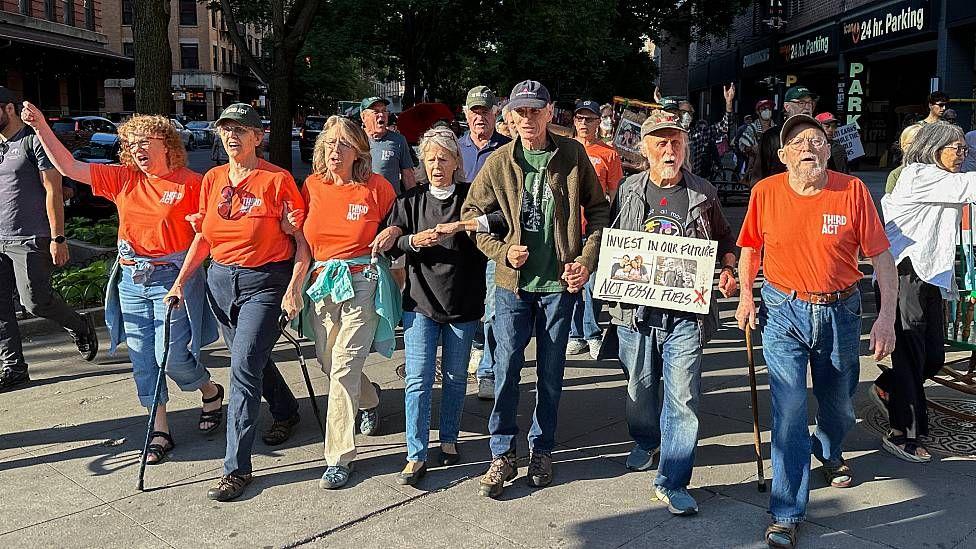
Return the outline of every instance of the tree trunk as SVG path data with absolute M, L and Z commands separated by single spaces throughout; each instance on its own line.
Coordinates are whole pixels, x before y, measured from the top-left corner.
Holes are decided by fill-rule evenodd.
M 295 72 L 294 67 L 294 60 L 297 53 L 283 46 L 278 46 L 274 51 L 274 61 L 269 87 L 271 129 L 269 151 L 269 160 L 278 166 L 290 170 L 292 166 L 292 152 L 291 131 L 293 120 Z
M 142 114 L 170 115 L 172 98 L 171 85 L 173 67 L 168 32 L 170 17 L 170 0 L 134 0 L 134 18 L 132 30 L 133 34 L 135 67 L 135 90 L 136 111 Z

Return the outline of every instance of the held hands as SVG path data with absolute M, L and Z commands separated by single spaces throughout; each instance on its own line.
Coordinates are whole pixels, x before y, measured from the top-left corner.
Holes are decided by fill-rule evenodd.
M 415 248 L 432 247 L 438 245 L 446 235 L 438 233 L 436 229 L 426 229 L 428 230 L 421 231 L 411 236 L 411 243 Z
M 442 235 L 451 235 L 465 230 L 464 224 L 461 222 L 453 222 L 449 223 L 445 223 L 439 224 L 435 226 L 434 231 Z
M 281 230 L 286 234 L 292 235 L 301 230 L 305 217 L 305 211 L 302 209 L 292 209 L 292 205 L 290 201 L 282 201 L 282 215 L 280 223 Z
M 66 264 L 69 259 L 69 249 L 66 242 L 59 243 L 52 241 L 50 244 L 50 251 L 54 265 L 60 267 Z
M 29 102 L 24 101 L 21 113 L 21 118 L 24 123 L 36 130 L 47 125 L 45 117 L 38 107 Z
M 376 254 L 385 252 L 393 247 L 397 239 L 401 237 L 403 233 L 399 227 L 391 226 L 380 232 L 374 239 L 370 246 Z
M 527 246 L 521 245 L 511 245 L 508 250 L 506 259 L 513 268 L 518 269 L 524 265 L 529 256 L 529 252 Z
M 720 274 L 718 289 L 724 297 L 730 297 L 736 295 L 738 291 L 738 285 L 735 276 L 728 269 L 723 269 Z
M 574 261 L 573 263 L 567 263 L 564 268 L 564 272 L 562 278 L 567 284 L 568 291 L 572 293 L 578 293 L 589 279 L 590 274 L 587 268 L 583 265 Z

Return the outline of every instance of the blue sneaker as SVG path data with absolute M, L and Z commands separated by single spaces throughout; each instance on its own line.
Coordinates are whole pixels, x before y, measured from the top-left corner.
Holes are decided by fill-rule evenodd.
M 626 468 L 632 471 L 645 471 L 651 469 L 653 465 L 654 457 L 658 452 L 657 448 L 650 451 L 646 451 L 638 445 L 635 445 L 631 451 L 626 461 Z
M 655 486 L 655 493 L 658 499 L 668 504 L 668 510 L 675 515 L 686 516 L 695 514 L 699 511 L 695 500 L 686 489 L 670 489 L 660 486 Z
M 328 466 L 321 478 L 318 486 L 322 489 L 329 489 L 329 490 L 341 488 L 347 484 L 352 470 L 352 464 L 348 468 L 340 465 Z

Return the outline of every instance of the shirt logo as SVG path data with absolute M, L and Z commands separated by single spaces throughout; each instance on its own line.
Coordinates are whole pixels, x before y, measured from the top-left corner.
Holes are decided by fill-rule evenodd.
M 598 157 L 590 156 L 589 158 L 591 162 L 594 166 L 601 164 L 601 159 Z
M 167 191 L 163 193 L 160 202 L 161 204 L 172 205 L 176 203 L 182 199 L 184 193 L 177 191 Z
M 240 212 L 245 214 L 255 207 L 259 207 L 263 205 L 263 200 L 252 196 L 253 197 L 243 197 L 241 200 Z
M 352 221 L 359 221 L 362 216 L 366 215 L 369 209 L 367 205 L 357 204 L 349 204 L 348 207 L 347 220 Z
M 846 226 L 848 221 L 846 215 L 832 214 L 823 214 L 823 219 L 822 234 L 833 235 L 838 234 L 838 228 L 842 226 Z

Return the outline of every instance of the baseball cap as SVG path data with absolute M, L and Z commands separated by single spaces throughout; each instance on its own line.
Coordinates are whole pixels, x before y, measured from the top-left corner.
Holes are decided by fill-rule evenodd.
M 817 119 L 805 114 L 798 114 L 788 118 L 783 124 L 780 133 L 780 143 L 785 146 L 787 135 L 799 125 L 805 125 L 813 127 L 824 133 L 823 127 Z
M 755 111 L 759 112 L 764 109 L 768 109 L 773 110 L 774 106 L 773 102 L 769 99 L 762 99 L 757 102 L 755 106 Z
M 837 123 L 838 121 L 836 117 L 832 113 L 828 112 L 824 112 L 815 116 L 815 119 L 822 125 L 830 123 Z
M 234 121 L 251 128 L 263 128 L 261 117 L 255 108 L 249 104 L 243 103 L 236 103 L 226 107 L 214 125 L 219 126 L 224 121 Z
M 671 110 L 678 110 L 680 102 L 682 101 L 682 98 L 675 96 L 667 96 L 662 98 L 660 102 L 662 106 L 661 108 L 666 111 Z
M 589 100 L 585 100 L 579 102 L 575 104 L 574 114 L 582 110 L 588 110 L 593 113 L 600 117 L 601 114 L 600 109 L 600 105 L 595 101 Z
M 496 97 L 493 91 L 487 86 L 476 86 L 468 91 L 465 103 L 465 107 L 469 109 L 476 106 L 490 107 L 494 107 L 497 103 Z
M 17 95 L 11 90 L 5 87 L 0 86 L 0 106 L 9 103 L 17 103 L 18 99 Z
M 549 92 L 544 85 L 537 81 L 530 80 L 526 80 L 513 87 L 508 105 L 509 110 L 526 107 L 531 108 L 542 108 L 548 105 L 551 101 Z
M 819 96 L 806 87 L 801 85 L 797 85 L 789 88 L 786 92 L 785 97 L 785 101 L 796 101 L 808 96 L 812 99 L 817 100 Z
M 390 105 L 390 101 L 382 97 L 376 96 L 372 96 L 363 99 L 360 105 L 360 110 L 365 110 L 370 108 L 374 104 L 378 102 L 382 102 L 386 105 Z
M 672 113 L 662 110 L 657 109 L 652 111 L 641 125 L 640 134 L 641 138 L 657 131 L 664 129 L 674 129 L 687 133 L 687 131 L 680 123 L 678 116 Z

